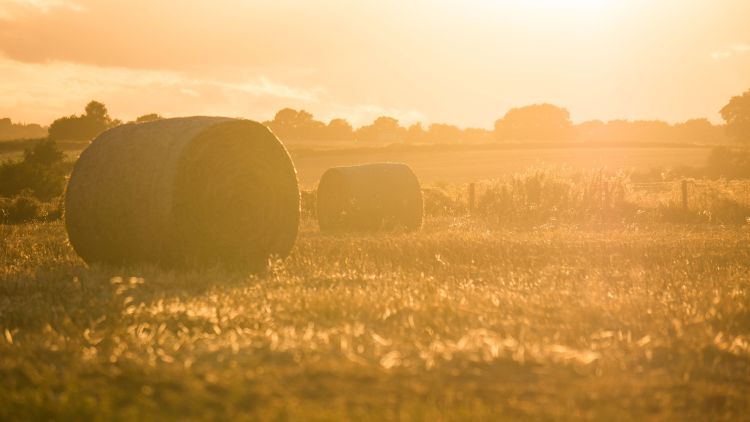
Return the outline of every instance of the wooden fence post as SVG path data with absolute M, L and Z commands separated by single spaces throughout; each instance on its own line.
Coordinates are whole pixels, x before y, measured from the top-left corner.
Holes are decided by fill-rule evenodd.
M 686 180 L 682 180 L 681 184 L 682 200 L 682 205 L 684 210 L 688 210 L 688 181 Z
M 470 183 L 468 189 L 468 206 L 469 212 L 472 216 L 475 212 L 475 183 Z

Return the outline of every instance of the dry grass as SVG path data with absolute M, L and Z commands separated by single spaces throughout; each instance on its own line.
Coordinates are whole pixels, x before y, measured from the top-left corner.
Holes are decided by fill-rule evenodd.
M 548 226 L 558 224 L 574 224 L 590 226 L 604 225 L 619 227 L 641 223 L 680 223 L 744 225 L 750 223 L 750 181 L 742 180 L 729 181 L 725 180 L 708 181 L 691 179 L 687 180 L 687 209 L 683 204 L 682 180 L 663 182 L 633 183 L 628 175 L 620 171 L 613 172 L 602 169 L 573 172 L 558 168 L 541 167 L 506 177 L 475 183 L 476 208 L 473 215 L 486 224 L 494 228 Z M 460 216 L 468 214 L 468 184 L 439 184 L 424 188 L 425 211 L 428 216 Z
M 249 277 L 216 269 L 185 273 L 167 272 L 151 268 L 86 267 L 71 251 L 60 223 L 0 227 L 0 420 L 53 419 L 57 420 L 214 419 L 488 420 L 537 418 L 610 420 L 639 418 L 681 420 L 742 419 L 750 413 L 750 229 L 746 226 L 639 224 L 599 231 L 563 226 L 541 229 L 494 228 L 465 217 L 430 217 L 422 232 L 371 236 L 322 235 L 313 231 L 310 217 L 290 258 L 261 277 Z

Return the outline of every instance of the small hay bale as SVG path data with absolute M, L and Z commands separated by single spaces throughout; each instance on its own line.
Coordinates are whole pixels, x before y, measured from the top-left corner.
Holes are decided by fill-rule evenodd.
M 152 263 L 168 266 L 198 266 L 219 265 L 249 267 L 264 266 L 271 254 L 284 258 L 289 254 L 298 233 L 300 200 L 296 171 L 286 149 L 269 129 L 257 122 L 219 117 L 188 117 L 119 126 L 101 134 L 81 155 L 73 170 L 65 195 L 65 223 L 71 244 L 79 255 L 89 263 L 121 264 Z
M 372 164 L 347 167 L 339 167 L 328 169 L 320 180 L 317 192 L 317 212 L 320 229 L 324 231 L 366 231 L 389 230 L 401 228 L 408 230 L 417 230 L 422 226 L 423 206 L 422 194 L 419 182 L 415 174 L 407 165 L 399 163 L 376 163 Z

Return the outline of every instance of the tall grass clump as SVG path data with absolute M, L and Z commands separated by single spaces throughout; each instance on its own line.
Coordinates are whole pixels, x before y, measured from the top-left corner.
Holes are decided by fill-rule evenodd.
M 316 206 L 317 202 L 317 193 L 316 189 L 300 189 L 300 212 L 302 217 L 315 219 L 317 216 Z
M 729 224 L 733 225 L 750 223 L 750 197 L 744 189 L 736 189 L 734 184 L 725 180 L 711 181 L 689 180 L 687 184 L 687 207 L 683 203 L 682 188 L 680 184 L 674 184 L 666 199 L 661 202 L 657 208 L 657 212 L 662 221 L 678 223 L 702 223 Z
M 575 222 L 610 222 L 619 221 L 633 214 L 637 206 L 628 201 L 629 186 L 627 176 L 620 172 L 614 173 L 599 170 L 570 175 L 551 169 L 537 169 L 492 182 L 483 188 L 478 196 L 477 211 L 479 216 L 494 225 L 517 224 L 542 224 L 552 221 Z
M 12 198 L 0 197 L 0 224 L 20 224 L 34 222 L 48 222 L 60 219 L 63 211 L 63 206 L 61 198 L 45 202 L 39 201 L 29 190 L 24 190 L 18 195 Z
M 26 192 L 11 199 L 0 197 L 0 224 L 18 224 L 32 221 L 38 217 L 41 206 L 38 200 Z
M 424 203 L 424 214 L 428 217 L 456 217 L 466 215 L 468 209 L 467 202 L 465 198 L 466 192 L 460 188 L 464 186 L 456 185 L 437 184 L 437 185 L 422 188 L 422 192 Z

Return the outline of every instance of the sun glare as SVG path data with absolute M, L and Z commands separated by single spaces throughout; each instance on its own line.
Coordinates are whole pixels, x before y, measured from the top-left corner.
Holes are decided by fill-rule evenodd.
M 404 420 L 750 420 L 750 0 L 0 0 L 0 421 L 69 420 Z
M 535 13 L 553 14 L 559 16 L 562 14 L 583 17 L 596 17 L 608 13 L 613 10 L 618 0 L 530 0 L 518 3 L 518 7 Z
M 552 7 L 574 10 L 601 10 L 612 6 L 615 0 L 532 0 L 527 3 L 531 4 L 536 3 Z

